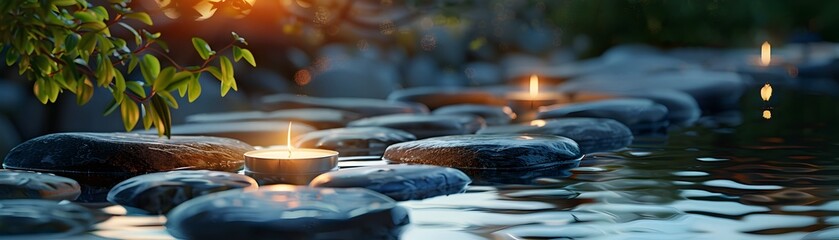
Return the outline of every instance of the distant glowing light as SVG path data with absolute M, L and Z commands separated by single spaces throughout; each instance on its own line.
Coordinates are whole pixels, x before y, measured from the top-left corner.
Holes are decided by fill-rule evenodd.
M 764 66 L 769 66 L 771 62 L 771 46 L 768 42 L 764 42 L 762 45 L 761 50 L 761 65 Z
M 296 72 L 294 76 L 294 80 L 299 86 L 303 86 L 306 85 L 311 82 L 311 77 L 312 79 L 311 73 L 306 69 L 301 69 Z
M 539 90 L 538 91 L 539 86 L 538 77 L 535 75 L 531 75 L 530 80 L 530 92 L 529 90 L 530 96 L 531 98 L 535 98 L 538 96 Z
M 542 127 L 546 125 L 546 121 L 544 120 L 534 120 L 530 122 L 530 126 Z
M 760 89 L 760 94 L 763 101 L 769 101 L 772 96 L 772 92 L 773 90 L 771 85 L 767 83 Z
M 772 115 L 771 111 L 769 110 L 764 110 L 762 114 L 763 118 L 769 120 L 767 119 L 771 119 Z

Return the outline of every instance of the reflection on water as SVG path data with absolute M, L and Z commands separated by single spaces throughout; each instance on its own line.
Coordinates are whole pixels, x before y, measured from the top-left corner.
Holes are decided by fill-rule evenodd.
M 750 112 L 764 104 L 757 91 L 744 97 L 742 123 L 733 127 L 729 123 L 670 130 L 666 139 L 655 141 L 642 141 L 623 151 L 593 154 L 582 160 L 579 167 L 566 171 L 552 170 L 510 174 L 485 172 L 471 173 L 478 181 L 466 193 L 401 203 L 411 210 L 412 225 L 403 235 L 404 239 L 708 239 L 822 239 L 839 235 L 839 205 L 839 127 L 834 124 L 839 113 L 839 106 L 834 98 L 775 90 L 775 94 L 783 97 L 784 101 L 773 103 L 774 108 L 786 112 L 768 122 Z M 161 219 L 144 217 L 117 217 L 105 222 L 94 235 L 119 238 L 169 238 L 160 225 Z

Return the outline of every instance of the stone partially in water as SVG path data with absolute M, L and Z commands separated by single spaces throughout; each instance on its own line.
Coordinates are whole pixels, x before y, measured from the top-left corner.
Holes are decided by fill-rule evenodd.
M 252 145 L 261 146 L 282 145 L 286 145 L 286 137 L 288 130 L 289 121 L 248 121 L 246 122 L 227 122 L 205 123 L 195 123 L 172 126 L 172 134 L 177 135 L 200 136 L 210 136 L 236 139 Z M 302 134 L 317 130 L 313 127 L 302 123 L 296 123 L 292 125 L 292 134 Z
M 488 169 L 507 170 L 544 168 L 571 165 L 579 162 L 582 157 L 578 145 L 573 140 L 563 137 L 548 135 L 458 135 L 432 138 L 391 145 L 385 152 L 383 158 L 392 163 L 421 164 L 451 167 L 466 169 Z
M 456 105 L 450 105 L 436 109 L 431 113 L 434 115 L 471 115 L 478 116 L 484 119 L 487 125 L 491 126 L 509 124 L 512 120 L 516 118 L 516 115 L 510 107 L 506 106 L 478 105 L 479 104 L 460 104 Z
M 381 193 L 398 201 L 416 200 L 462 192 L 471 181 L 467 175 L 458 170 L 444 167 L 421 165 L 389 165 L 374 167 L 362 167 L 321 174 L 312 181 L 309 186 L 316 187 L 347 188 L 357 187 L 364 188 Z
M 536 118 L 543 119 L 578 117 L 607 118 L 617 120 L 630 128 L 635 135 L 644 134 L 657 133 L 663 131 L 668 126 L 667 117 L 667 108 L 650 100 L 644 99 L 611 99 L 591 102 L 553 105 L 541 108 Z
M 299 109 L 297 108 L 325 108 L 343 110 L 358 113 L 363 117 L 367 117 L 403 113 L 428 113 L 427 107 L 423 105 L 415 103 L 391 102 L 379 99 L 361 98 L 324 98 L 301 96 L 286 94 L 279 94 L 262 97 L 263 110 Z
M 172 210 L 167 216 L 166 229 L 175 237 L 183 239 L 275 239 L 279 237 L 291 239 L 396 239 L 409 221 L 407 210 L 397 205 L 395 201 L 381 194 L 361 188 L 338 189 L 332 188 L 315 188 L 286 185 L 270 185 L 251 191 L 233 190 L 207 195 L 188 201 Z
M 118 184 L 108 193 L 107 201 L 121 205 L 131 210 L 147 214 L 164 214 L 185 201 L 211 193 L 240 188 L 251 189 L 257 189 L 257 184 L 255 180 L 247 176 L 233 173 L 203 170 L 185 170 L 179 171 L 164 172 L 147 174 L 131 178 Z
M 631 144 L 633 137 L 631 130 L 623 124 L 612 119 L 596 118 L 561 118 L 563 119 L 536 120 L 523 124 L 487 127 L 477 132 L 477 134 L 544 134 L 561 136 L 569 138 L 575 141 L 579 146 L 582 153 L 586 154 L 590 153 L 615 150 L 623 148 Z
M 421 87 L 419 88 L 413 88 L 394 91 L 388 97 L 388 101 L 405 102 L 414 102 L 423 104 L 431 109 L 435 109 L 449 105 L 466 104 L 475 104 L 503 106 L 506 102 L 502 99 L 498 98 L 492 93 L 475 89 L 470 89 L 446 87 Z
M 668 110 L 667 118 L 671 125 L 675 125 L 690 126 L 698 120 L 702 112 L 696 100 L 691 96 L 685 93 L 678 91 L 666 89 L 659 89 L 657 90 L 621 91 L 590 91 L 576 92 L 570 95 L 573 102 L 581 102 L 620 98 L 638 98 L 651 100 L 666 107 Z
M 379 127 L 358 127 L 356 128 L 343 128 L 323 130 L 310 132 L 298 137 L 295 143 L 296 147 L 309 148 L 316 148 L 333 150 L 339 152 L 340 156 L 381 156 L 386 148 L 390 145 L 397 143 L 416 140 L 416 137 L 412 134 L 401 130 Z
M 59 200 L 75 200 L 81 193 L 79 184 L 75 180 L 50 174 L 26 171 L 0 170 L 0 199 L 36 199 Z
M 466 134 L 471 134 L 486 126 L 484 120 L 475 116 L 453 115 L 425 115 L 403 114 L 397 114 L 395 115 L 390 115 L 367 118 L 354 121 L 349 123 L 347 127 L 384 127 L 402 130 L 410 133 L 414 135 L 419 139 L 440 136 Z
M 76 204 L 67 202 L 58 202 L 49 200 L 21 199 L 15 200 L 0 200 L 0 236 L 5 239 L 61 239 L 88 231 L 96 224 L 96 215 L 91 211 L 86 208 Z
M 301 123 L 312 126 L 318 129 L 338 128 L 343 127 L 349 122 L 361 118 L 359 114 L 342 110 L 319 108 L 305 108 L 301 109 L 295 109 L 279 110 L 271 112 L 250 111 L 246 112 L 205 113 L 188 116 L 185 120 L 190 123 L 238 122 L 247 121 L 292 121 L 296 123 Z

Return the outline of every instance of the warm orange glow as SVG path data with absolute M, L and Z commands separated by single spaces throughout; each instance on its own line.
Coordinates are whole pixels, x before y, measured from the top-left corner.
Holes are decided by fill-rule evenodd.
M 761 50 L 761 65 L 764 66 L 769 66 L 771 61 L 771 46 L 768 42 L 764 42 L 762 45 Z
M 531 75 L 530 80 L 530 94 L 531 98 L 534 98 L 538 96 L 538 87 L 539 89 L 538 77 L 535 75 Z
M 292 122 L 290 121 L 288 126 L 287 135 L 287 148 L 289 156 L 290 159 L 292 155 L 291 135 L 292 131 Z
M 772 92 L 773 90 L 771 85 L 767 83 L 761 88 L 760 92 L 761 98 L 765 101 L 769 101 L 772 96 Z
M 764 119 L 771 119 L 772 115 L 770 110 L 764 110 L 762 115 Z
M 530 122 L 530 126 L 542 127 L 546 125 L 546 121 L 544 120 L 534 120 Z

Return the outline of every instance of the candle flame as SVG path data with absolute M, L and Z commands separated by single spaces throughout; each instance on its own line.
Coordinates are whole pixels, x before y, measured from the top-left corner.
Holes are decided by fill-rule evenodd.
M 770 110 L 764 110 L 762 115 L 764 119 L 771 119 L 772 115 Z
M 765 101 L 769 101 L 772 96 L 772 92 L 773 90 L 771 85 L 767 83 L 760 89 L 760 94 L 762 99 Z
M 292 123 L 290 120 L 289 123 L 287 133 L 287 148 L 289 156 L 290 159 L 292 155 L 291 135 L 292 131 Z
M 762 45 L 761 50 L 761 65 L 764 66 L 769 66 L 771 61 L 771 46 L 768 42 L 764 42 Z
M 539 83 L 538 82 L 538 77 L 535 75 L 531 75 L 530 80 L 530 94 L 531 98 L 535 98 L 538 94 Z

